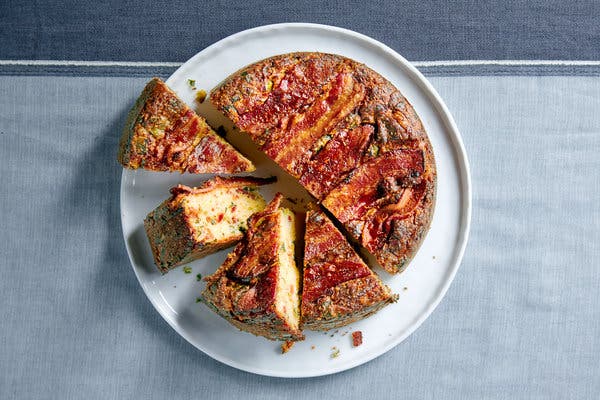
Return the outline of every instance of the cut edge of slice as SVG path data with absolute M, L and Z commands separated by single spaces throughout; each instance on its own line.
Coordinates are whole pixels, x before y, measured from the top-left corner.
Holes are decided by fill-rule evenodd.
M 243 237 L 243 233 L 247 228 L 247 219 L 256 212 L 264 209 L 266 202 L 257 190 L 259 185 L 273 183 L 273 178 L 238 177 L 230 178 L 216 177 L 203 183 L 200 187 L 194 188 L 183 185 L 178 185 L 170 190 L 171 196 L 149 213 L 143 222 L 151 248 L 155 264 L 163 274 L 174 268 L 233 245 Z M 206 206 L 206 200 L 214 200 L 215 195 L 222 201 L 211 204 L 212 209 Z
M 244 238 L 228 256 L 225 261 L 214 274 L 205 278 L 207 285 L 200 298 L 207 306 L 240 330 L 272 340 L 289 341 L 297 341 L 305 339 L 300 328 L 299 302 L 300 274 L 296 265 L 294 253 L 295 229 L 295 216 L 290 210 L 280 207 L 282 196 L 279 192 L 265 209 L 249 218 L 248 229 Z M 270 240 L 276 239 L 278 243 L 262 243 L 263 247 L 252 249 L 254 236 L 263 234 Z M 249 257 L 253 257 L 257 260 L 265 260 L 255 264 L 246 262 Z M 260 254 L 262 248 L 267 249 L 267 254 Z

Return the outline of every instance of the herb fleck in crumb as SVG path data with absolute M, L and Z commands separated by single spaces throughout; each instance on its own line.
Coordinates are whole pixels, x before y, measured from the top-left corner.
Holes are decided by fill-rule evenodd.
M 407 291 L 408 289 L 409 288 L 405 287 L 404 286 L 403 291 Z
M 202 280 L 202 276 L 199 272 L 196 276 L 197 281 L 201 281 Z
M 312 345 L 311 348 L 311 350 L 314 350 L 316 346 L 314 345 Z
M 201 298 L 196 298 L 196 301 L 194 302 L 198 303 L 201 302 Z
M 184 266 L 186 267 L 183 267 L 183 272 L 186 274 L 190 274 L 192 272 L 192 268 L 188 266 Z
M 196 81 L 192 79 L 187 79 L 188 85 L 194 90 L 196 89 L 195 85 Z
M 268 80 L 265 84 L 265 89 L 268 93 L 269 92 L 272 90 L 273 86 L 273 82 L 270 80 Z

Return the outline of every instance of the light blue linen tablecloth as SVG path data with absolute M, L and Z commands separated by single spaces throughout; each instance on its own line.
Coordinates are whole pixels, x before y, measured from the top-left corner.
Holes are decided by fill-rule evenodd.
M 471 164 L 474 191 L 472 230 L 464 261 L 445 299 L 422 327 L 396 348 L 367 364 L 336 375 L 311 379 L 287 380 L 257 376 L 227 367 L 209 358 L 179 337 L 150 305 L 137 282 L 128 261 L 121 233 L 119 213 L 120 167 L 114 159 L 126 113 L 146 81 L 147 77 L 0 76 L 0 260 L 2 271 L 0 282 L 0 399 L 224 398 L 243 399 L 449 398 L 464 399 L 594 399 L 600 395 L 600 77 L 596 76 L 490 76 L 435 76 L 430 79 L 449 106 L 462 133 Z

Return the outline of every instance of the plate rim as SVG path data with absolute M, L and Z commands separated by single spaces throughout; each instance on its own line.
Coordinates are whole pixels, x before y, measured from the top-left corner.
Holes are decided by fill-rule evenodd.
M 365 42 L 390 56 L 401 63 L 412 80 L 425 92 L 425 96 L 429 98 L 443 124 L 449 132 L 450 139 L 453 144 L 460 170 L 459 177 L 464 186 L 464 196 L 461 206 L 460 231 L 457 239 L 458 251 L 450 264 L 449 274 L 434 299 L 416 321 L 407 330 L 381 349 L 356 360 L 318 372 L 294 373 L 283 373 L 276 371 L 248 367 L 228 358 L 222 357 L 192 341 L 185 331 L 163 312 L 162 307 L 153 296 L 149 295 L 147 286 L 141 279 L 134 265 L 134 258 L 127 240 L 124 221 L 123 206 L 125 175 L 128 171 L 124 167 L 121 175 L 120 194 L 119 202 L 122 234 L 131 267 L 147 298 L 158 313 L 170 326 L 176 332 L 194 347 L 213 359 L 236 369 L 264 376 L 287 378 L 304 378 L 331 375 L 362 365 L 386 353 L 401 343 L 419 328 L 434 311 L 445 296 L 456 275 L 465 253 L 470 231 L 472 211 L 472 186 L 470 165 L 461 135 L 452 115 L 438 92 L 422 73 L 406 59 L 393 49 L 375 39 L 352 30 L 330 25 L 311 23 L 292 22 L 263 25 L 237 32 L 222 39 L 201 50 L 185 62 L 170 75 L 167 82 L 183 72 L 187 66 L 203 54 L 246 35 L 274 29 L 298 28 L 319 29 L 349 36 Z

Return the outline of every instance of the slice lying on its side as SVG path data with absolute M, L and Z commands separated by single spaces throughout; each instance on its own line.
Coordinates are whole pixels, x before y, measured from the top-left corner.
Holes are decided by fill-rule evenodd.
M 217 177 L 196 188 L 180 185 L 171 189 L 172 196 L 161 204 L 146 217 L 144 224 L 156 265 L 163 274 L 180 265 L 230 246 L 241 239 L 247 228 L 247 219 L 253 214 L 264 209 L 266 203 L 258 191 L 258 185 L 272 183 L 275 179 L 248 178 L 221 178 Z
M 124 167 L 132 169 L 142 168 L 155 171 L 172 171 L 196 173 L 225 173 L 248 172 L 255 170 L 253 164 L 216 133 L 207 123 L 205 119 L 199 116 L 192 110 L 159 78 L 153 78 L 146 86 L 130 112 L 120 142 L 118 160 Z
M 253 215 L 248 222 L 248 230 L 244 238 L 228 256 L 222 266 L 212 275 L 205 278 L 207 286 L 201 296 L 202 301 L 218 314 L 241 330 L 273 340 L 294 341 L 305 339 L 299 328 L 299 298 L 300 276 L 294 260 L 295 222 L 294 214 L 290 210 L 279 207 L 282 197 L 279 193 L 264 210 Z
M 312 210 L 307 213 L 306 222 L 302 302 L 301 305 L 302 327 L 313 330 L 327 330 L 340 327 L 370 316 L 386 305 L 396 301 L 397 295 L 392 294 L 387 286 L 372 272 L 326 215 L 321 210 Z

